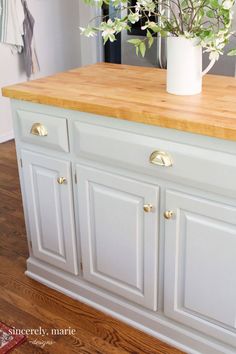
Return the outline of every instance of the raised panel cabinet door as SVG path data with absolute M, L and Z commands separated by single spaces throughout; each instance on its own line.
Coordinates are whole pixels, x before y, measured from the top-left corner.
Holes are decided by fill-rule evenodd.
M 180 322 L 236 347 L 236 207 L 181 193 L 169 189 L 166 193 L 166 209 L 174 212 L 173 217 L 165 221 L 165 277 L 164 300 L 164 310 L 166 315 Z
M 81 236 L 82 255 L 84 278 L 89 281 L 101 287 L 155 311 L 157 306 L 157 292 L 158 226 L 158 187 L 82 165 L 77 165 L 78 187 L 79 217 Z M 146 212 L 143 210 L 146 204 Z
M 57 267 L 74 274 L 78 274 L 76 251 L 74 221 L 74 216 L 72 192 L 70 162 L 45 156 L 32 152 L 23 150 L 21 155 L 23 163 L 23 175 L 29 218 L 30 234 L 32 245 L 32 250 L 35 257 Z M 63 176 L 65 180 L 59 180 Z

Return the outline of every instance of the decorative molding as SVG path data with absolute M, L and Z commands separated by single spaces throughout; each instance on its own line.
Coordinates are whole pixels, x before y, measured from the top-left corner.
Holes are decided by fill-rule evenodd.
M 43 264 L 34 258 L 30 257 L 27 261 L 27 271 L 24 273 L 29 277 L 74 299 L 93 307 L 98 310 L 148 334 L 185 352 L 191 354 L 198 354 L 202 353 L 213 354 L 234 354 L 234 349 L 226 344 L 217 341 L 193 330 L 190 330 L 169 319 L 165 318 L 162 314 L 144 309 L 129 302 L 125 302 L 118 297 L 94 286 L 79 278 L 57 269 L 52 266 Z
M 0 143 L 3 143 L 10 140 L 14 139 L 14 134 L 12 129 L 11 131 L 10 131 L 5 134 L 1 134 L 0 137 Z

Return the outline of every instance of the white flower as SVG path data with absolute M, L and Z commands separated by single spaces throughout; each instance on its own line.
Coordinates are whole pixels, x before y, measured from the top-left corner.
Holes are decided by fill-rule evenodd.
M 115 33 L 115 30 L 112 28 L 106 28 L 102 33 L 102 35 L 103 37 L 111 35 Z
M 138 12 L 136 11 L 135 13 L 131 12 L 128 16 L 128 20 L 133 24 L 139 21 L 140 16 Z
M 113 25 L 113 21 L 110 19 L 108 19 L 107 24 L 107 25 L 112 26 Z
M 233 5 L 233 1 L 231 0 L 225 0 L 224 2 L 223 0 L 222 7 L 227 10 L 231 9 L 231 8 Z
M 194 37 L 193 36 L 190 32 L 186 31 L 184 31 L 184 37 L 187 39 Z
M 215 51 L 211 51 L 209 55 L 209 59 L 212 60 L 216 60 L 216 62 L 219 58 L 219 52 Z
M 114 28 L 116 32 L 120 32 L 125 29 L 127 28 L 127 22 L 124 22 L 117 18 L 115 19 Z
M 154 32 L 158 30 L 159 28 L 158 24 L 153 21 L 151 21 L 146 24 L 147 25 L 141 26 L 142 31 L 143 30 L 146 30 L 147 28 L 153 30 Z
M 141 6 L 142 7 L 147 11 L 149 12 L 149 17 L 152 11 L 153 12 L 154 12 L 156 7 L 155 2 L 154 4 L 153 0 L 141 0 L 137 1 L 135 8 L 137 12 L 138 9 L 140 11 Z

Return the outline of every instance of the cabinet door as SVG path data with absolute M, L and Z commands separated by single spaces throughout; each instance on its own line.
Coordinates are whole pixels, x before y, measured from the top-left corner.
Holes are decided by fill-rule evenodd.
M 77 275 L 77 266 L 75 241 L 74 220 L 71 179 L 70 162 L 48 157 L 32 152 L 26 151 L 22 151 L 23 170 L 24 182 L 26 196 L 32 246 L 32 250 L 35 257 L 50 264 Z M 65 183 L 59 184 L 57 180 L 60 177 L 66 177 Z
M 83 269 L 85 279 L 99 286 L 155 311 L 157 304 L 157 263 L 158 247 L 157 243 L 158 187 L 150 185 L 81 165 L 77 165 L 79 211 L 81 234 Z M 144 212 L 144 205 L 150 203 L 153 207 L 150 212 Z
M 236 346 L 236 208 L 228 205 L 222 204 L 169 190 L 166 194 L 166 209 L 173 210 L 174 214 L 173 218 L 166 220 L 165 231 L 165 312 L 168 316 L 185 324 L 235 346 Z

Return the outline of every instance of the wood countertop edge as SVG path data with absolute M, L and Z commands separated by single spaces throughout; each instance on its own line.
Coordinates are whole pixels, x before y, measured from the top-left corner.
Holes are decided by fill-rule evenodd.
M 132 108 L 130 112 L 119 107 L 119 111 L 115 111 L 110 107 L 102 105 L 90 103 L 86 103 L 78 100 L 74 101 L 69 99 L 64 99 L 42 95 L 42 97 L 38 94 L 30 93 L 17 88 L 17 85 L 2 87 L 2 96 L 12 99 L 58 107 L 65 109 L 79 111 L 99 115 L 103 115 L 109 118 L 109 117 L 150 125 L 162 127 L 205 136 L 227 140 L 236 141 L 236 129 L 228 127 L 224 127 L 216 124 L 195 121 L 178 118 L 175 119 L 170 117 L 159 117 L 155 114 L 149 113 L 140 113 L 140 111 L 135 112 Z

